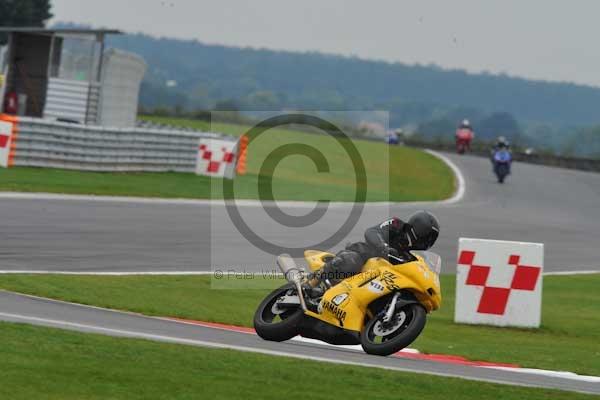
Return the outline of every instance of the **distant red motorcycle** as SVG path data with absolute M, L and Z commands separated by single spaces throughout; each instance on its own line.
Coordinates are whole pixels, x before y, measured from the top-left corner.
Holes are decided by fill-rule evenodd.
M 474 137 L 474 133 L 468 120 L 464 120 L 459 127 L 456 132 L 456 149 L 458 154 L 464 154 L 468 149 L 470 152 L 470 144 Z
M 466 139 L 461 139 L 457 138 L 456 141 L 456 150 L 458 154 L 464 154 L 468 148 L 469 152 L 470 150 L 470 140 Z

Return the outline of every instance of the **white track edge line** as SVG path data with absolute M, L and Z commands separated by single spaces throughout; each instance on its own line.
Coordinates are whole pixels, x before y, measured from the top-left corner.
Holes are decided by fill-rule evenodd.
M 20 274 L 43 275 L 70 275 L 83 276 L 87 275 L 92 276 L 132 276 L 141 275 L 158 276 L 162 275 L 183 276 L 199 276 L 214 275 L 217 271 L 98 271 L 94 272 L 82 271 L 66 271 L 44 270 L 0 270 L 0 275 Z M 279 277 L 283 277 L 283 273 L 273 272 L 264 273 L 259 271 L 253 272 L 219 271 L 224 276 L 228 276 L 240 274 L 250 274 L 252 273 L 261 276 L 266 275 L 270 278 L 275 276 Z
M 445 163 L 452 171 L 456 179 L 456 183 L 457 187 L 454 194 L 451 198 L 438 202 L 441 204 L 453 204 L 458 202 L 462 200 L 465 194 L 466 190 L 466 186 L 465 179 L 459 167 L 452 161 L 446 156 L 436 151 L 429 149 L 425 149 L 425 153 L 426 152 L 436 157 Z
M 487 368 L 529 374 L 541 375 L 551 377 L 555 377 L 586 382 L 595 383 L 597 382 L 600 383 L 600 376 L 582 375 L 578 374 L 568 371 L 557 371 L 541 369 L 530 368 L 526 368 L 518 367 L 520 368 L 497 366 L 481 366 Z
M 548 276 L 560 276 L 577 275 L 581 275 L 596 274 L 600 273 L 600 270 L 575 270 L 573 271 L 555 271 L 545 272 L 541 275 Z
M 263 201 L 246 199 L 228 200 L 219 199 L 215 200 L 204 199 L 156 198 L 125 196 L 76 195 L 72 194 L 38 193 L 16 192 L 0 192 L 0 199 L 27 200 L 36 200 L 83 201 L 113 203 L 144 204 L 157 205 L 179 205 L 202 206 L 220 206 L 233 205 L 237 207 L 255 207 L 276 206 L 286 208 L 313 208 L 319 204 L 315 201 Z M 373 207 L 375 206 L 388 207 L 395 205 L 416 206 L 424 204 L 443 204 L 447 200 L 435 201 L 423 200 L 425 201 L 401 202 L 364 202 L 363 204 Z M 325 206 L 335 208 L 349 208 L 353 206 L 354 202 L 328 202 Z

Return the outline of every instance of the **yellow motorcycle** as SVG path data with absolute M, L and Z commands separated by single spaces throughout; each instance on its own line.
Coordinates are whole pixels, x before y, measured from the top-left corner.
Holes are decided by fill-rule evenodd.
M 277 263 L 289 283 L 271 292 L 261 303 L 254 316 L 254 326 L 257 333 L 263 339 L 273 341 L 284 341 L 299 335 L 337 345 L 360 344 L 366 353 L 385 356 L 392 354 L 410 345 L 420 334 L 426 324 L 426 314 L 438 309 L 441 304 L 441 292 L 439 278 L 441 259 L 437 254 L 425 251 L 412 251 L 408 260 L 391 256 L 387 259 L 379 257 L 368 259 L 360 273 L 347 278 L 326 290 L 320 298 L 314 299 L 304 293 L 303 286 L 309 279 L 304 269 L 299 268 L 290 256 L 282 255 L 277 258 Z M 335 255 L 322 251 L 308 250 L 303 254 L 311 271 L 317 271 Z

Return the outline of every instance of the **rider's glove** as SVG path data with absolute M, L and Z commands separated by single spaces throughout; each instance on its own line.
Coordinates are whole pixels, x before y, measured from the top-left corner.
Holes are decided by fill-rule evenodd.
M 399 256 L 399 252 L 394 248 L 386 244 L 381 250 L 381 253 L 382 257 L 387 257 L 391 255 L 394 256 L 398 257 Z

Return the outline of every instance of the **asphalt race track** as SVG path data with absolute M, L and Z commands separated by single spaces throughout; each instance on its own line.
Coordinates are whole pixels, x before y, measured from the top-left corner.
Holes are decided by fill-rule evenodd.
M 102 271 L 198 271 L 216 269 L 244 271 L 272 270 L 274 257 L 250 244 L 231 222 L 223 205 L 214 203 L 158 202 L 25 199 L 0 196 L 0 270 L 97 272 Z M 500 185 L 496 183 L 488 160 L 469 156 L 448 155 L 463 172 L 466 182 L 466 193 L 462 201 L 452 204 L 430 204 L 366 205 L 356 226 L 333 250 L 338 250 L 348 241 L 361 240 L 364 229 L 391 215 L 402 217 L 420 208 L 433 210 L 441 221 L 441 236 L 434 248 L 442 257 L 445 263 L 444 272 L 454 273 L 458 237 L 468 237 L 537 242 L 545 243 L 545 270 L 551 271 L 598 270 L 597 251 L 600 214 L 600 174 L 515 163 L 506 184 Z M 332 205 L 321 221 L 305 228 L 288 228 L 273 221 L 260 206 L 245 205 L 238 208 L 245 221 L 258 236 L 282 246 L 311 247 L 327 237 L 348 219 L 350 205 Z M 283 210 L 295 215 L 305 215 L 313 206 L 297 205 Z
M 105 334 L 113 336 L 133 337 L 191 345 L 222 348 L 256 352 L 273 355 L 288 356 L 322 361 L 375 367 L 401 371 L 417 372 L 507 384 L 550 388 L 589 393 L 600 394 L 600 384 L 598 380 L 588 381 L 566 376 L 548 376 L 484 367 L 477 367 L 395 357 L 381 357 L 367 355 L 361 352 L 308 343 L 290 341 L 281 343 L 267 342 L 252 334 L 203 327 L 169 320 L 107 310 L 86 306 L 24 296 L 8 292 L 0 291 L 0 319 L 7 321 L 27 323 L 84 332 Z
M 204 202 L 167 202 L 29 199 L 0 195 L 0 270 L 102 272 L 206 271 L 215 268 L 253 271 L 272 268 L 274 256 L 252 246 L 231 223 L 223 205 Z M 448 155 L 462 171 L 466 181 L 466 194 L 462 200 L 454 203 L 379 205 L 366 205 L 358 223 L 346 240 L 361 240 L 363 229 L 391 215 L 404 216 L 420 208 L 432 209 L 441 220 L 442 232 L 436 248 L 446 262 L 445 272 L 454 272 L 458 238 L 462 236 L 546 243 L 545 266 L 547 271 L 600 270 L 596 257 L 600 211 L 600 175 L 515 163 L 513 173 L 504 186 L 496 183 L 488 160 L 467 156 Z M 501 383 L 551 388 L 600 394 L 600 382 L 565 376 L 550 376 L 499 369 L 393 357 L 374 357 L 356 351 L 300 342 L 275 343 L 263 341 L 254 335 L 186 324 L 178 322 L 36 298 L 0 291 L 0 320 L 29 323 L 73 330 L 221 348 L 227 348 L 325 361 L 435 374 Z M 272 222 L 260 206 L 246 205 L 239 208 L 241 214 L 259 236 L 282 245 L 300 247 L 318 242 L 345 221 L 350 207 L 346 205 L 331 206 L 322 221 L 305 228 L 290 229 Z M 289 214 L 300 215 L 307 213 L 307 205 L 295 205 L 285 209 Z

